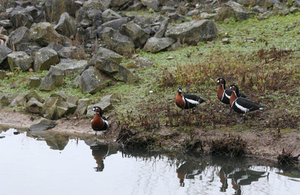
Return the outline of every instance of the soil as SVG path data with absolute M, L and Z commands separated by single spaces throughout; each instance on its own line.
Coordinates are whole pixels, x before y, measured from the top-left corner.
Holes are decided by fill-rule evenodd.
M 206 142 L 207 143 L 213 140 L 218 140 L 232 136 L 240 136 L 241 139 L 247 143 L 246 154 L 264 158 L 264 159 L 277 160 L 278 155 L 282 154 L 283 149 L 288 152 L 292 152 L 293 157 L 300 154 L 300 146 L 299 142 L 300 138 L 299 130 L 291 130 L 290 132 L 279 135 L 275 132 L 270 131 L 258 132 L 247 131 L 239 132 L 223 132 L 215 130 L 211 131 L 196 130 L 197 135 L 193 136 L 193 140 L 203 140 L 204 146 L 204 150 L 208 150 Z M 90 123 L 90 119 L 86 118 L 63 118 L 56 121 L 57 125 L 49 131 L 64 133 L 65 134 L 80 136 L 94 136 L 95 132 L 91 128 Z M 28 129 L 33 124 L 37 123 L 40 117 L 39 116 L 26 114 L 15 111 L 2 109 L 0 112 L 0 126 L 9 128 L 24 129 Z M 163 142 L 171 148 L 180 148 L 185 141 L 190 138 L 183 136 L 177 135 L 181 132 L 175 132 L 164 127 L 160 129 L 160 131 L 155 133 L 165 138 Z M 105 138 L 114 142 L 119 136 L 121 128 L 116 121 L 111 120 L 110 130 L 108 132 L 105 136 Z M 171 137 L 176 133 L 176 139 Z M 100 137 L 101 134 L 97 133 Z

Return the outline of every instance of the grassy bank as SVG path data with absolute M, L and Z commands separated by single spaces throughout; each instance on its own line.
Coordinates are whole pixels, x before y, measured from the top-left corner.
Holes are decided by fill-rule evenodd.
M 166 140 L 182 137 L 186 137 L 193 141 L 193 136 L 199 134 L 198 130 L 222 132 L 242 132 L 247 131 L 258 132 L 271 131 L 279 135 L 299 129 L 300 110 L 299 85 L 300 72 L 299 65 L 300 19 L 298 14 L 284 16 L 273 16 L 266 20 L 259 20 L 255 18 L 240 22 L 231 22 L 227 24 L 217 23 L 217 27 L 220 33 L 218 38 L 212 42 L 202 43 L 194 47 L 184 47 L 180 50 L 155 54 L 140 51 L 138 56 L 152 59 L 154 63 L 153 68 L 133 70 L 140 78 L 139 82 L 135 84 L 119 83 L 93 95 L 83 95 L 78 88 L 71 87 L 74 78 L 67 78 L 65 85 L 56 90 L 62 90 L 71 95 L 76 95 L 82 98 L 89 98 L 95 103 L 108 94 L 116 94 L 119 101 L 115 102 L 112 110 L 105 114 L 119 121 L 124 127 L 137 130 L 140 136 L 150 143 L 166 143 L 164 147 L 168 147 Z M 246 94 L 254 101 L 266 106 L 267 112 L 256 112 L 247 116 L 247 120 L 240 122 L 241 116 L 231 111 L 227 105 L 221 103 L 217 98 L 216 94 L 217 88 L 216 81 L 217 77 L 223 77 L 227 80 L 228 86 L 233 83 L 237 84 L 242 92 Z M 46 72 L 33 73 L 11 72 L 10 77 L 1 82 L 0 89 L 3 93 L 26 93 L 30 90 L 26 86 L 26 82 L 30 76 L 43 76 Z M 182 87 L 185 92 L 197 94 L 208 101 L 194 110 L 185 112 L 175 106 L 174 101 L 178 85 Z M 39 91 L 42 97 L 47 97 L 50 93 Z M 221 41 L 228 37 L 228 45 Z M 124 67 L 129 59 L 123 62 Z M 169 57 L 174 57 L 170 61 Z

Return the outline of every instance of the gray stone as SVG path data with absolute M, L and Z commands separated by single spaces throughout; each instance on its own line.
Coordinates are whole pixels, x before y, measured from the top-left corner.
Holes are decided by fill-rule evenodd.
M 75 37 L 77 29 L 77 25 L 75 19 L 74 19 L 66 12 L 64 12 L 60 17 L 60 19 L 58 23 L 54 27 L 54 29 L 60 34 L 69 37 L 73 36 L 74 37 Z
M 10 104 L 17 95 L 15 94 L 3 94 L 1 95 L 0 96 L 0 105 L 2 106 L 6 106 L 10 105 Z
M 29 70 L 32 66 L 32 58 L 23 51 L 19 51 L 17 52 L 13 52 L 7 55 L 9 56 L 7 56 L 9 67 L 10 65 L 10 70 L 12 71 L 16 68 L 21 69 L 19 70 L 25 71 Z
M 90 67 L 82 73 L 79 80 L 79 86 L 83 94 L 91 93 L 92 94 L 97 92 L 106 87 L 105 81 L 103 77 L 98 70 L 93 67 Z
M 153 53 L 157 53 L 157 52 L 165 50 L 175 42 L 175 40 L 169 37 L 160 38 L 152 37 L 149 39 L 148 40 L 143 49 L 144 51 L 148 51 Z
M 46 119 L 45 118 L 41 118 L 38 122 L 34 124 L 29 127 L 29 131 L 33 131 L 35 132 L 39 131 L 43 131 L 54 128 L 57 124 L 55 121 Z
M 65 39 L 65 37 L 57 33 L 54 28 L 50 23 L 46 22 L 42 22 L 40 23 L 35 23 L 31 26 L 30 31 L 30 37 L 36 42 L 42 46 L 47 46 L 49 43 L 54 42 L 63 43 Z
M 141 0 L 142 5 L 146 6 L 148 8 L 146 9 L 151 9 L 155 11 L 159 11 L 159 6 L 160 4 L 158 0 Z
M 95 55 L 92 57 L 91 62 L 96 63 L 96 61 L 97 61 L 99 57 L 100 59 L 104 57 L 104 58 L 111 59 L 117 62 L 117 63 L 121 63 L 122 59 L 123 61 L 123 56 L 111 50 L 101 47 L 100 47 Z
M 9 69 L 9 65 L 7 59 L 7 55 L 13 52 L 11 49 L 6 46 L 0 45 L 0 69 Z
M 80 99 L 78 100 L 78 104 L 77 108 L 75 112 L 75 114 L 79 116 L 83 116 L 86 115 L 87 111 L 87 108 L 90 102 L 90 99 L 86 98 L 84 99 Z
M 133 41 L 136 48 L 142 48 L 147 41 L 150 36 L 150 35 L 137 24 L 132 21 L 131 21 L 126 24 L 122 25 L 120 29 L 120 33 L 121 33 L 127 36 Z
M 55 67 L 63 71 L 65 76 L 68 77 L 74 77 L 78 75 L 79 74 L 81 74 L 87 65 L 89 63 L 85 60 L 82 60 L 78 61 L 71 59 L 62 59 L 59 64 L 58 63 Z
M 11 107 L 24 106 L 26 102 L 26 99 L 24 94 L 19 94 L 11 101 L 10 106 Z
M 33 97 L 25 104 L 26 111 L 32 113 L 40 114 L 42 110 L 43 104 Z
M 43 79 L 39 88 L 40 88 L 40 90 L 50 91 L 54 89 L 63 85 L 65 76 L 64 77 L 64 72 L 62 70 L 58 69 L 54 66 L 51 66 L 50 70 L 48 72 Z
M 29 92 L 25 95 L 26 101 L 28 101 L 33 97 L 38 101 L 42 103 L 44 102 L 44 99 L 38 94 L 36 90 L 33 90 Z
M 120 65 L 119 68 L 118 74 L 117 72 L 114 76 L 114 77 L 116 80 L 121 81 L 128 83 L 133 83 L 138 81 L 138 77 L 131 72 L 131 71 L 124 67 Z
M 0 70 L 0 80 L 3 80 L 6 76 L 6 72 L 4 70 Z
M 17 51 L 25 51 L 28 47 L 30 44 L 31 39 L 30 34 L 30 32 L 28 28 L 24 26 L 18 28 L 11 33 L 10 32 L 9 39 L 10 40 L 9 42 L 11 46 L 11 48 L 13 48 Z
M 112 10 L 111 9 L 107 9 L 102 13 L 103 21 L 104 23 L 109 21 L 122 18 L 123 17 Z
M 41 82 L 41 78 L 39 77 L 30 77 L 29 80 L 28 84 L 28 88 L 38 88 L 40 86 Z
M 166 32 L 165 31 L 165 36 L 169 37 L 181 42 L 182 43 L 186 43 L 189 45 L 196 45 L 199 43 L 198 42 L 211 40 L 217 37 L 218 33 L 218 31 L 214 22 L 210 20 L 200 20 L 196 21 L 192 20 L 194 21 L 179 24 L 174 26 L 169 26 Z
M 36 71 L 45 70 L 49 70 L 51 66 L 52 65 L 56 65 L 60 61 L 58 57 L 58 55 L 56 51 L 50 48 L 46 47 L 44 47 L 35 52 L 34 59 L 34 70 Z

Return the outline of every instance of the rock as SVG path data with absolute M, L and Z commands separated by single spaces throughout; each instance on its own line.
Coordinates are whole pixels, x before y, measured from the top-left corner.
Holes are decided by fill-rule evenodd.
M 25 107 L 26 111 L 31 113 L 40 114 L 42 110 L 43 104 L 33 97 L 26 103 L 25 102 Z
M 97 61 L 95 61 L 95 68 L 108 75 L 113 75 L 113 74 L 118 72 L 119 70 L 119 66 L 121 65 L 115 61 L 111 59 L 108 59 L 103 57 L 101 58 L 97 58 Z
M 135 46 L 132 40 L 127 36 L 123 35 L 117 31 L 111 28 L 108 28 L 108 27 L 103 30 L 102 35 L 103 41 L 111 48 L 115 51 L 120 54 L 124 54 L 133 53 L 135 49 Z
M 24 26 L 23 26 L 16 29 L 12 32 L 10 33 L 9 38 L 9 43 L 10 47 L 15 49 L 17 51 L 26 51 L 26 50 L 30 44 L 31 38 L 30 36 L 30 32 L 28 28 Z
M 87 110 L 87 114 L 85 114 L 89 117 L 94 116 L 95 114 L 94 110 L 93 112 L 93 107 L 96 106 L 102 107 L 100 108 L 104 111 L 107 111 L 111 106 L 111 96 L 113 95 L 106 95 L 108 96 L 104 96 L 98 103 L 88 106 Z
M 139 57 L 135 58 L 129 62 L 126 66 L 128 68 L 151 68 L 153 64 L 153 60 L 146 58 L 142 57 Z
M 117 62 L 117 63 L 121 63 L 122 59 L 123 61 L 123 56 L 111 50 L 101 47 L 100 47 L 95 55 L 92 57 L 91 62 L 94 64 L 96 64 L 97 60 L 103 58 L 103 57 L 107 59 L 111 59 Z
M 43 118 L 41 118 L 38 122 L 34 124 L 29 127 L 29 131 L 33 131 L 35 132 L 40 131 L 44 131 L 55 127 L 58 124 L 54 121 Z
M 50 91 L 56 88 L 57 87 L 61 87 L 59 86 L 63 85 L 65 76 L 64 77 L 64 72 L 60 69 L 56 68 L 55 66 L 51 66 L 50 70 L 48 72 L 43 79 L 39 88 L 41 90 Z
M 19 70 L 25 71 L 29 70 L 32 66 L 32 58 L 23 51 L 19 51 L 17 52 L 13 52 L 7 55 L 9 56 L 7 56 L 9 67 L 10 65 L 10 70 L 12 71 L 16 68 L 21 69 Z
M 53 92 L 50 97 L 46 99 L 44 105 L 42 109 L 42 113 L 44 117 L 45 118 L 53 120 L 56 120 L 64 116 L 68 112 L 69 108 L 69 106 L 66 101 L 67 97 L 67 96 L 63 91 L 59 91 L 54 93 Z
M 33 90 L 31 91 L 25 95 L 26 101 L 28 101 L 33 97 L 38 101 L 42 103 L 44 102 L 44 99 L 38 94 L 36 90 Z
M 121 19 L 123 17 L 112 10 L 110 9 L 106 9 L 102 14 L 103 21 L 104 23 L 110 21 L 117 19 Z
M 196 45 L 199 43 L 198 42 L 211 40 L 217 37 L 218 33 L 218 31 L 214 22 L 209 20 L 197 20 L 199 21 L 194 21 L 182 23 L 174 26 L 169 26 L 166 32 L 165 31 L 165 36 L 168 37 L 172 38 L 176 40 L 180 40 L 181 43 L 185 43 L 189 45 Z
M 27 12 L 27 10 L 19 6 L 18 6 L 14 8 L 14 9 L 10 14 L 10 21 L 13 23 L 14 29 L 18 28 L 22 26 L 24 26 L 28 28 L 32 25 L 34 21 L 32 16 Z
M 9 106 L 11 107 L 24 106 L 26 102 L 26 99 L 24 94 L 18 94 L 11 102 Z
M 77 31 L 77 27 L 76 20 L 71 17 L 67 12 L 64 12 L 60 17 L 60 19 L 58 23 L 54 27 L 55 30 L 60 34 L 70 38 L 71 36 L 75 37 Z
M 116 80 L 121 81 L 128 83 L 134 83 L 138 81 L 138 77 L 131 72 L 131 71 L 124 67 L 120 65 L 119 68 L 118 74 L 117 72 L 114 76 L 113 76 Z
M 7 55 L 13 52 L 11 49 L 6 46 L 0 45 L 0 69 L 9 69 L 9 65 L 7 59 Z
M 56 65 L 60 61 L 58 57 L 58 55 L 56 51 L 50 48 L 46 47 L 44 47 L 35 52 L 34 59 L 34 71 L 47 70 L 49 70 L 51 66 L 52 65 Z
M 142 48 L 147 41 L 150 36 L 147 32 L 143 30 L 140 26 L 132 21 L 131 21 L 126 24 L 122 25 L 120 29 L 120 33 L 127 36 L 133 41 L 136 48 Z
M 159 6 L 160 4 L 158 0 L 141 0 L 142 5 L 146 6 L 148 10 L 151 9 L 154 11 L 159 11 Z
M 79 99 L 78 101 L 78 105 L 77 108 L 75 112 L 75 114 L 79 116 L 83 116 L 86 115 L 87 111 L 87 108 L 90 102 L 91 101 L 87 98 L 83 99 Z
M 79 79 L 79 86 L 83 94 L 91 93 L 92 94 L 97 92 L 105 88 L 106 85 L 103 77 L 98 70 L 93 67 L 90 67 L 82 73 Z
M 161 23 L 159 28 L 157 32 L 155 33 L 154 37 L 157 38 L 163 38 L 164 35 L 166 30 L 167 30 L 167 27 L 169 22 L 169 18 L 165 18 Z
M 10 104 L 17 95 L 15 94 L 4 94 L 0 95 L 0 104 L 3 108 L 3 106 L 7 106 L 10 105 Z
M 6 79 L 5 78 L 6 76 L 6 72 L 4 70 L 0 70 L 0 80 Z
M 176 9 L 174 7 L 170 6 L 163 6 L 160 11 L 161 14 L 164 14 L 172 12 L 176 12 Z
M 28 88 L 38 88 L 40 86 L 41 82 L 41 78 L 39 77 L 30 77 L 29 80 L 28 84 Z
M 143 49 L 144 51 L 148 51 L 154 53 L 156 53 L 160 51 L 164 51 L 165 50 L 175 42 L 175 40 L 171 38 L 167 37 L 161 38 L 152 37 L 149 39 L 148 40 Z
M 46 46 L 50 43 L 53 42 L 64 43 L 65 39 L 65 37 L 57 33 L 54 28 L 50 23 L 46 22 L 43 22 L 39 23 L 35 23 L 31 26 L 30 31 L 30 36 L 32 40 L 36 42 L 42 46 Z
M 88 63 L 86 60 L 82 60 L 78 61 L 71 59 L 62 59 L 59 64 L 58 63 L 55 67 L 63 71 L 65 76 L 68 77 L 74 77 L 83 72 Z
M 101 27 L 104 31 L 105 28 L 111 28 L 117 31 L 121 28 L 121 26 L 127 23 L 127 21 L 128 23 L 127 18 L 119 18 L 121 19 L 117 19 L 106 22 L 101 25 Z M 103 32 L 101 33 L 101 37 L 103 36 L 102 34 Z

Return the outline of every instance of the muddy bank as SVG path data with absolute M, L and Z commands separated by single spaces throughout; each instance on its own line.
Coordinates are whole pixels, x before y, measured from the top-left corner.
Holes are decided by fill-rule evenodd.
M 165 150 L 181 152 L 186 152 L 186 150 L 195 151 L 202 149 L 204 153 L 208 153 L 211 148 L 211 143 L 231 137 L 239 137 L 245 144 L 245 155 L 252 155 L 272 160 L 277 160 L 277 156 L 282 153 L 282 150 L 289 151 L 295 156 L 300 154 L 300 147 L 299 143 L 300 137 L 299 130 L 291 130 L 290 132 L 278 135 L 278 133 L 270 130 L 262 131 L 258 132 L 254 130 L 247 130 L 239 132 L 223 132 L 219 130 L 204 131 L 200 129 L 194 129 L 192 137 L 178 131 L 176 131 L 163 127 L 152 133 L 139 132 L 138 130 L 134 130 L 135 135 L 131 135 L 131 144 L 137 143 L 138 148 L 140 143 L 144 148 L 151 144 L 154 146 L 158 146 Z M 56 121 L 56 127 L 48 131 L 61 133 L 70 135 L 74 135 L 79 137 L 94 136 L 95 132 L 91 128 L 89 118 L 77 118 L 63 118 Z M 38 121 L 40 117 L 39 116 L 26 114 L 11 110 L 2 109 L 0 112 L 0 125 L 2 129 L 8 128 L 27 129 Z M 119 139 L 120 132 L 122 129 L 120 124 L 114 120 L 110 120 L 111 124 L 110 129 L 105 136 L 105 139 L 114 142 Z M 98 133 L 101 138 L 102 134 Z

